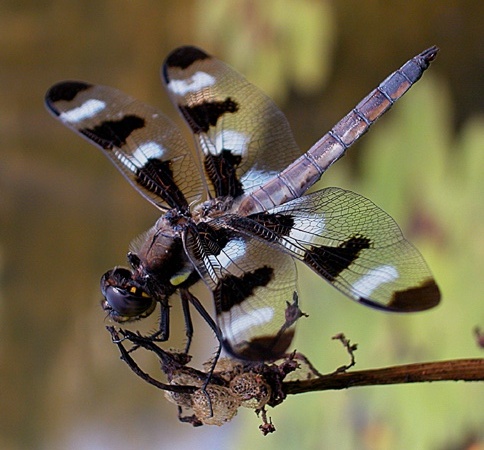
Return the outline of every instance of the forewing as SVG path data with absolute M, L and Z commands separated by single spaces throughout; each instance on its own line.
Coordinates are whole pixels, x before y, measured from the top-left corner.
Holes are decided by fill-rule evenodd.
M 252 215 L 236 223 L 236 228 L 240 231 L 270 242 L 275 246 L 301 260 L 340 291 L 357 301 L 376 308 L 393 311 L 406 312 L 424 310 L 437 305 L 440 299 L 440 292 L 423 258 L 414 246 L 407 241 L 393 219 L 369 200 L 352 192 L 337 188 L 328 188 L 299 198 L 267 212 Z
M 196 47 L 182 47 L 173 51 L 167 58 L 164 64 L 162 77 L 170 97 L 194 133 L 198 142 L 204 167 L 213 187 L 213 192 L 217 196 L 229 195 L 236 197 L 259 186 L 274 176 L 297 158 L 301 153 L 296 144 L 285 116 L 267 96 L 232 68 Z
M 187 253 L 205 282 L 212 291 L 216 310 L 217 322 L 222 332 L 224 348 L 236 357 L 251 360 L 272 360 L 282 356 L 291 343 L 294 333 L 295 323 L 302 314 L 299 310 L 296 289 L 296 270 L 294 261 L 290 256 L 282 252 L 275 252 L 272 248 L 262 241 L 227 230 L 215 220 L 206 224 L 201 224 L 188 230 L 184 242 Z
M 161 209 L 174 208 L 186 209 L 189 202 L 200 196 L 202 187 L 200 175 L 191 156 L 187 144 L 174 124 L 156 109 L 137 100 L 114 88 L 74 81 L 65 81 L 57 84 L 50 88 L 46 95 L 46 104 L 50 111 L 65 125 L 81 135 L 100 148 L 135 188 L 139 192 L 147 199 Z

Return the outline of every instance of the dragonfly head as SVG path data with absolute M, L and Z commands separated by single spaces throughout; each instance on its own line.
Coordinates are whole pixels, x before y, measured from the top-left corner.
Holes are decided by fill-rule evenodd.
M 133 278 L 133 272 L 125 268 L 115 268 L 105 273 L 101 279 L 101 288 L 104 298 L 101 302 L 102 309 L 107 312 L 110 318 L 116 322 L 120 323 L 134 321 L 147 317 L 155 310 L 156 302 L 148 292 L 137 282 Z

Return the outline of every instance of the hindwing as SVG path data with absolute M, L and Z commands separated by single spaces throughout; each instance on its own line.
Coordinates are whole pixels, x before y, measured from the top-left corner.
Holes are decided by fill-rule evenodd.
M 323 278 L 352 299 L 376 308 L 402 312 L 418 311 L 434 307 L 440 301 L 440 292 L 423 258 L 415 247 L 405 239 L 399 227 L 391 217 L 365 197 L 339 188 L 327 188 L 291 201 L 267 212 L 254 214 L 245 218 L 227 217 L 227 223 L 232 228 L 264 241 L 302 261 Z

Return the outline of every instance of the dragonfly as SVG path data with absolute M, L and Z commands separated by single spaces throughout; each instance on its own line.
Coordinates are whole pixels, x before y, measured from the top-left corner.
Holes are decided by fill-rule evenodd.
M 376 309 L 403 313 L 430 309 L 440 302 L 440 291 L 423 257 L 404 236 L 394 220 L 370 200 L 353 192 L 336 187 L 329 187 L 310 193 L 305 193 L 383 114 L 417 82 L 436 56 L 438 48 L 434 46 L 415 56 L 388 77 L 306 152 L 302 153 L 296 143 L 286 117 L 270 98 L 230 66 L 194 46 L 183 46 L 171 52 L 162 65 L 161 76 L 166 91 L 193 134 L 196 148 L 190 147 L 175 124 L 158 110 L 114 88 L 78 81 L 63 81 L 49 88 L 45 99 L 48 110 L 63 124 L 98 147 L 142 196 L 159 209 L 161 215 L 152 228 L 134 240 L 127 255 L 130 268 L 114 267 L 101 278 L 102 306 L 112 320 L 120 325 L 145 318 L 159 306 L 159 328 L 150 338 L 165 341 L 169 339 L 170 301 L 178 294 L 185 318 L 188 353 L 193 335 L 191 310 L 195 309 L 213 330 L 219 342 L 216 359 L 223 349 L 235 358 L 251 361 L 270 361 L 282 357 L 291 345 L 297 321 L 303 314 L 299 306 L 296 261 L 300 261 L 350 299 Z M 202 281 L 213 296 L 214 317 L 190 289 Z

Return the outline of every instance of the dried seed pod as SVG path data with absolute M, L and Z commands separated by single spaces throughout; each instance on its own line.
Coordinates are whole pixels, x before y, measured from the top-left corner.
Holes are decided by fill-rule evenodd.
M 234 378 L 235 374 L 236 375 L 243 371 L 243 366 L 240 362 L 233 359 L 225 357 L 226 358 L 220 358 L 217 363 L 214 372 L 221 378 L 227 382 Z
M 206 425 L 215 425 L 220 426 L 229 421 L 237 414 L 237 410 L 240 405 L 240 400 L 231 393 L 230 389 L 222 386 L 212 385 L 208 385 L 205 391 L 201 389 L 197 390 L 192 396 L 192 408 L 197 418 Z
M 260 409 L 270 400 L 272 389 L 263 376 L 255 373 L 248 372 L 235 376 L 230 383 L 230 388 L 233 394 L 239 398 L 241 402 L 241 406 L 254 409 Z
M 192 408 L 192 393 L 185 393 L 166 391 L 164 393 L 166 399 L 172 403 L 182 407 L 188 408 Z M 203 381 L 198 378 L 188 374 L 181 372 L 173 376 L 173 377 L 169 384 L 175 385 L 184 386 L 203 386 Z

